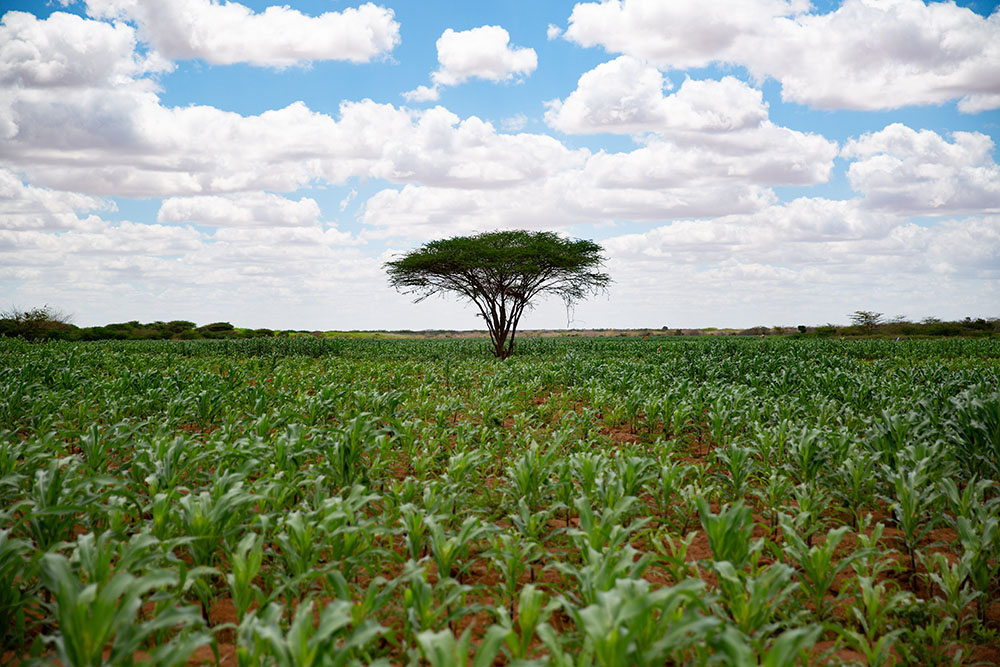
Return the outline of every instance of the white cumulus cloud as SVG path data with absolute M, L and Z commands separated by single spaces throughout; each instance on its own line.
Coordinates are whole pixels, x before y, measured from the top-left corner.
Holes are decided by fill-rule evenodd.
M 550 102 L 545 118 L 548 125 L 567 133 L 582 134 L 603 132 L 630 133 L 685 131 L 729 132 L 758 127 L 768 118 L 768 110 L 760 91 L 731 76 L 716 80 L 686 80 L 677 91 L 669 95 L 663 93 L 671 86 L 659 70 L 631 56 L 623 56 L 600 65 L 580 76 L 576 89 L 565 99 Z
M 915 214 L 946 215 L 965 213 L 1000 212 L 1000 168 L 992 157 L 993 143 L 991 138 L 981 133 L 953 132 L 951 142 L 932 130 L 916 130 L 895 122 L 880 131 L 863 135 L 846 143 L 842 151 L 845 157 L 853 159 L 847 173 L 851 187 L 865 195 L 868 205 L 881 208 Z
M 439 68 L 431 74 L 432 87 L 422 86 L 403 94 L 408 101 L 426 101 L 438 99 L 440 88 L 459 85 L 470 79 L 477 78 L 495 82 L 509 81 L 531 74 L 537 67 L 537 55 L 533 48 L 511 46 L 509 32 L 500 26 L 487 25 L 463 31 L 457 31 L 447 28 L 436 43 Z
M 0 18 L 0 85 L 35 88 L 93 87 L 129 83 L 137 76 L 152 71 L 160 71 L 170 68 L 169 64 L 156 58 L 139 56 L 135 51 L 137 40 L 134 28 L 122 23 L 111 24 L 88 20 L 72 14 L 57 11 L 43 21 L 26 12 L 9 11 Z
M 201 225 L 220 227 L 291 227 L 314 226 L 319 225 L 320 208 L 314 199 L 303 197 L 297 201 L 271 193 L 253 192 L 236 195 L 218 196 L 173 197 L 164 200 L 157 215 L 158 222 L 190 222 Z
M 61 230 L 93 228 L 97 216 L 81 218 L 79 214 L 84 212 L 114 209 L 114 205 L 107 201 L 73 192 L 57 191 L 28 184 L 8 169 L 0 168 L 0 229 L 13 230 Z
M 281 68 L 300 63 L 322 60 L 341 60 L 353 62 L 367 62 L 389 53 L 400 42 L 399 27 L 392 10 L 370 3 L 336 12 L 326 12 L 318 16 L 309 16 L 287 6 L 270 6 L 258 13 L 237 2 L 220 3 L 213 0 L 171 0 L 167 2 L 149 2 L 145 0 L 87 0 L 87 11 L 91 16 L 129 21 L 137 24 L 142 38 L 165 56 L 172 59 L 201 59 L 214 64 L 246 63 Z
M 722 60 L 741 42 L 770 34 L 775 19 L 792 16 L 809 8 L 809 2 L 804 0 L 717 0 L 710 2 L 695 0 L 605 0 L 601 2 L 580 2 L 574 6 L 565 35 L 566 39 L 586 47 L 601 46 L 610 52 L 632 55 L 665 68 L 682 69 L 703 67 L 715 61 Z

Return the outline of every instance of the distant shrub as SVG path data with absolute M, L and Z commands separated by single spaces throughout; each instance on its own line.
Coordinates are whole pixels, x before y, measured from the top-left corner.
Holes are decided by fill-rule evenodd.
M 25 310 L 14 307 L 0 314 L 0 336 L 11 337 L 20 337 L 30 340 L 44 340 L 61 338 L 68 335 L 75 327 L 69 323 L 70 316 L 46 305 L 42 307 Z
M 230 322 L 215 322 L 197 328 L 196 331 L 203 336 L 207 338 L 219 338 L 235 336 L 236 334 L 235 328 Z
M 933 336 L 957 336 L 962 334 L 962 328 L 958 323 L 948 322 L 938 322 L 940 323 L 931 324 L 926 326 L 926 334 Z
M 179 320 L 169 321 L 164 325 L 167 330 L 174 334 L 178 334 L 195 328 L 195 324 L 194 322 Z
M 983 318 L 980 318 L 973 320 L 969 317 L 967 317 L 960 323 L 963 328 L 981 331 L 988 331 L 994 329 L 994 322 L 990 322 Z
M 101 327 L 91 327 L 83 329 L 81 333 L 82 340 L 94 341 L 99 340 L 125 340 L 129 338 L 128 334 L 123 330 L 113 328 L 109 326 L 103 326 Z
M 206 333 L 221 333 L 231 331 L 235 328 L 230 322 L 215 322 L 197 328 L 197 330 Z

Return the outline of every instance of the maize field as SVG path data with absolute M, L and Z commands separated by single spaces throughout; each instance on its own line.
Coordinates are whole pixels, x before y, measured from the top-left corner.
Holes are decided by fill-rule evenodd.
M 0 340 L 0 645 L 4 664 L 123 665 L 550 665 L 557 667 L 656 665 L 935 665 L 1000 663 L 1000 341 L 995 339 L 885 340 L 704 338 L 526 339 L 505 363 L 491 359 L 482 341 L 279 339 L 28 344 L 18 340 Z

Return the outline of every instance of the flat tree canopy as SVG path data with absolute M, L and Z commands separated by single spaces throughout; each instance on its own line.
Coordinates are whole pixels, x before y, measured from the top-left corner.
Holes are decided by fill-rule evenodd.
M 454 292 L 475 304 L 488 327 L 495 356 L 506 359 L 513 351 L 518 322 L 524 310 L 536 296 L 543 293 L 558 295 L 568 304 L 601 290 L 610 282 L 610 276 L 599 271 L 604 260 L 601 246 L 589 240 L 563 239 L 554 233 L 507 230 L 432 241 L 398 259 L 385 264 L 390 284 L 403 293 L 418 294 L 417 302 L 435 294 Z

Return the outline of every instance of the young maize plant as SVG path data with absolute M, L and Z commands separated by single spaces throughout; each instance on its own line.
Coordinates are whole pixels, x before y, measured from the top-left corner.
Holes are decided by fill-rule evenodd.
M 238 475 L 220 475 L 213 484 L 211 491 L 203 491 L 196 495 L 186 495 L 181 497 L 174 509 L 174 535 L 184 536 L 190 557 L 195 565 L 211 567 L 216 564 L 220 547 L 235 534 L 248 507 L 254 500 L 243 488 L 243 484 Z
M 427 582 L 422 569 L 416 563 L 408 562 L 406 566 L 406 582 L 403 592 L 403 605 L 405 612 L 405 635 L 408 640 L 414 641 L 420 632 L 429 631 L 436 631 L 449 626 L 472 608 L 466 603 L 471 587 L 460 584 L 455 579 L 447 578 L 433 585 Z
M 240 627 L 240 640 L 238 650 L 238 660 L 241 665 L 261 664 L 263 657 L 279 667 L 316 667 L 371 664 L 370 644 L 387 630 L 371 619 L 357 625 L 352 623 L 351 603 L 344 600 L 334 600 L 325 605 L 317 616 L 314 612 L 314 602 L 306 599 L 296 610 L 293 618 L 286 631 L 283 623 L 284 609 L 279 605 L 271 603 L 259 615 L 254 611 L 245 618 Z
M 592 651 L 596 664 L 609 667 L 626 667 L 630 665 L 660 665 L 672 661 L 683 661 L 684 654 L 706 634 L 719 625 L 719 620 L 704 613 L 706 595 L 702 581 L 688 580 L 673 587 L 664 587 L 652 592 L 646 580 L 626 578 L 617 580 L 613 587 L 596 592 L 593 600 L 585 607 L 578 606 L 564 599 L 562 604 L 582 634 L 586 654 Z
M 500 575 L 497 583 L 498 597 L 503 603 L 509 605 L 514 613 L 518 612 L 516 597 L 519 590 L 526 590 L 527 586 L 521 588 L 521 577 L 528 573 L 529 582 L 534 580 L 534 563 L 542 559 L 543 553 L 537 542 L 531 541 L 512 533 L 502 533 L 495 536 L 492 546 L 487 553 L 493 567 Z
M 977 615 L 981 624 L 986 621 L 986 607 L 990 592 L 996 585 L 997 579 L 1000 574 L 1000 520 L 995 516 L 984 516 L 980 515 L 971 519 L 963 516 L 957 518 L 958 536 L 963 549 L 961 559 L 968 571 L 968 582 L 977 594 L 976 603 Z
M 319 579 L 322 575 L 319 565 L 324 556 L 326 533 L 314 512 L 306 515 L 300 512 L 291 512 L 278 526 L 278 532 L 273 536 L 280 559 L 290 577 L 287 584 L 289 594 L 299 601 L 303 598 L 312 581 Z
M 461 580 L 462 571 L 468 567 L 467 561 L 471 549 L 477 541 L 490 535 L 492 530 L 482 524 L 478 517 L 470 516 L 465 519 L 456 534 L 449 536 L 436 520 L 428 519 L 430 552 L 437 567 L 438 576 L 442 579 L 454 578 Z
M 49 638 L 63 664 L 88 666 L 145 664 L 156 665 L 182 665 L 197 647 L 208 642 L 210 638 L 200 630 L 201 616 L 195 607 L 170 606 L 149 620 L 137 621 L 145 596 L 158 589 L 177 585 L 177 576 L 165 570 L 152 571 L 138 578 L 124 571 L 114 573 L 104 572 L 105 579 L 85 583 L 73 572 L 68 559 L 58 553 L 46 553 L 41 560 L 42 579 L 46 588 L 54 594 L 50 612 L 58 625 L 58 631 Z M 136 658 L 137 651 L 144 647 L 146 640 L 160 629 L 179 627 L 186 629 L 169 641 L 158 645 L 146 660 Z
M 712 642 L 714 648 L 725 664 L 737 667 L 779 667 L 807 662 L 807 651 L 815 645 L 822 632 L 822 628 L 819 624 L 785 630 L 766 651 L 755 652 L 751 645 L 747 643 L 743 635 L 732 626 L 727 626 Z
M 635 519 L 625 524 L 631 515 L 633 509 L 639 502 L 635 496 L 625 496 L 616 500 L 614 506 L 606 506 L 599 514 L 594 512 L 590 502 L 586 497 L 578 497 L 574 503 L 579 517 L 580 529 L 568 529 L 567 534 L 579 544 L 584 544 L 590 549 L 615 548 L 623 544 L 633 535 L 649 523 L 649 518 Z
M 917 571 L 917 556 L 920 544 L 940 520 L 940 514 L 933 510 L 940 504 L 941 498 L 940 493 L 931 481 L 927 468 L 927 458 L 921 458 L 914 467 L 904 471 L 883 468 L 884 474 L 895 490 L 894 496 L 887 499 L 900 534 L 900 539 L 908 558 L 910 576 L 915 578 Z
M 850 610 L 859 630 L 846 629 L 841 634 L 847 639 L 848 644 L 866 656 L 869 664 L 883 664 L 890 659 L 890 649 L 904 631 L 900 628 L 892 629 L 895 616 L 913 604 L 913 596 L 907 592 L 892 589 L 893 585 L 887 582 L 875 582 L 867 577 L 859 576 L 851 583 L 857 588 L 856 603 Z
M 724 561 L 729 563 L 735 568 L 743 568 L 751 564 L 751 558 L 760 552 L 763 547 L 763 539 L 752 540 L 753 520 L 749 509 L 741 501 L 729 508 L 722 508 L 718 514 L 712 513 L 706 501 L 699 497 L 697 504 L 702 527 L 706 534 L 715 562 Z
M 840 483 L 834 490 L 834 494 L 841 500 L 841 504 L 850 516 L 851 524 L 855 531 L 859 531 L 864 518 L 875 506 L 878 477 L 877 456 L 855 446 L 838 469 Z
M 759 502 L 758 506 L 762 513 L 767 516 L 769 533 L 773 536 L 778 526 L 778 519 L 782 508 L 792 493 L 792 481 L 779 470 L 772 470 L 768 476 L 766 484 L 752 491 Z
M 225 575 L 226 580 L 230 588 L 236 610 L 237 622 L 242 622 L 253 604 L 260 605 L 263 600 L 263 593 L 259 587 L 253 583 L 263 563 L 263 537 L 252 532 L 245 535 L 234 550 L 228 556 L 230 572 Z
M 417 638 L 421 653 L 432 667 L 489 667 L 499 652 L 505 636 L 504 628 L 494 625 L 488 629 L 484 638 L 478 646 L 473 646 L 471 639 L 472 626 L 468 627 L 457 640 L 451 630 L 446 629 L 438 632 L 426 631 L 419 634 Z M 469 657 L 474 648 L 474 656 Z
M 20 522 L 24 522 L 26 534 L 41 553 L 47 552 L 71 536 L 72 531 L 81 516 L 98 497 L 97 487 L 106 480 L 76 474 L 80 463 L 75 457 L 53 458 L 47 467 L 37 469 L 30 487 L 25 495 L 25 499 L 15 503 L 11 512 L 21 514 Z
M 754 456 L 757 452 L 751 447 L 743 447 L 731 444 L 723 448 L 716 449 L 714 454 L 726 474 L 720 476 L 729 501 L 735 502 L 744 500 L 750 488 L 750 484 L 757 467 Z
M 510 481 L 510 486 L 513 497 L 526 502 L 529 508 L 535 510 L 539 509 L 549 487 L 552 471 L 556 456 L 554 451 L 541 453 L 537 443 L 533 443 L 520 457 L 515 459 L 513 463 L 507 470 L 507 476 Z
M 833 601 L 827 598 L 838 574 L 864 555 L 864 551 L 855 551 L 848 555 L 836 557 L 837 548 L 850 529 L 846 526 L 829 530 L 822 544 L 810 546 L 797 533 L 791 522 L 783 515 L 781 525 L 785 540 L 783 549 L 786 562 L 796 567 L 801 590 L 805 599 L 812 606 L 813 614 L 820 623 L 829 620 L 835 602 L 843 596 L 843 591 L 838 592 Z
M 729 619 L 751 642 L 760 653 L 766 639 L 783 625 L 779 616 L 799 584 L 792 581 L 794 570 L 783 563 L 774 563 L 760 570 L 754 576 L 737 569 L 729 561 L 717 561 L 711 564 L 718 581 L 718 603 L 721 608 L 721 615 Z
M 950 399 L 951 405 L 950 415 L 944 424 L 950 433 L 949 440 L 954 444 L 956 457 L 966 470 L 985 475 L 994 480 L 1000 480 L 1000 392 L 982 383 L 965 389 Z
M 556 561 L 552 564 L 557 570 L 575 580 L 577 585 L 576 591 L 567 590 L 566 594 L 572 599 L 587 604 L 593 603 L 599 592 L 609 590 L 620 579 L 639 579 L 650 565 L 653 559 L 651 554 L 642 554 L 630 545 L 598 551 L 584 544 L 580 564 L 563 561 Z
M 497 624 L 507 632 L 504 636 L 505 651 L 511 660 L 524 662 L 529 660 L 533 640 L 538 636 L 539 628 L 544 625 L 553 612 L 560 605 L 556 599 L 546 603 L 546 596 L 532 584 L 527 584 L 521 589 L 515 609 L 510 613 L 504 605 L 496 609 Z M 510 618 L 513 612 L 517 624 Z
M 0 530 L 0 651 L 5 652 L 24 640 L 28 609 L 38 605 L 35 587 L 30 584 L 33 578 L 33 565 L 27 557 L 32 551 L 32 546 L 26 541 L 10 537 L 10 530 Z

